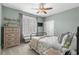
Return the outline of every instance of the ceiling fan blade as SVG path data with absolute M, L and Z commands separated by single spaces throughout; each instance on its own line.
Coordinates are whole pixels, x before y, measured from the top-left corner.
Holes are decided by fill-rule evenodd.
M 46 14 L 48 13 L 46 11 L 42 11 Z
M 44 10 L 49 10 L 54 8 L 44 8 Z

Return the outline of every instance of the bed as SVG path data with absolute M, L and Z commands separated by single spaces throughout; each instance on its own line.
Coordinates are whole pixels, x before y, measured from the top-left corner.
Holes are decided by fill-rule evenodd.
M 74 47 L 75 47 L 75 49 L 72 46 L 69 47 L 69 48 L 65 48 L 63 47 L 64 46 L 65 41 L 67 41 L 65 39 L 68 39 L 66 38 L 67 36 L 66 34 L 65 37 L 63 39 L 61 44 L 59 43 L 59 37 L 58 36 L 35 36 L 31 38 L 29 45 L 31 49 L 35 50 L 36 52 L 39 53 L 40 55 L 48 55 L 48 54 L 51 54 L 52 51 L 52 55 L 62 55 L 62 54 L 65 54 L 65 52 L 71 50 L 71 51 L 74 51 L 76 49 L 76 42 L 75 41 L 76 41 L 76 38 L 72 38 L 72 41 L 73 43 L 75 42 Z M 73 45 L 72 42 L 71 45 Z M 74 35 L 72 37 L 74 37 Z M 71 49 L 70 47 L 72 47 Z M 75 52 L 74 54 L 76 54 Z M 68 41 L 70 41 L 68 40 Z M 55 53 L 53 54 L 53 53 Z M 68 33 L 67 33 L 68 34 Z M 71 36 L 70 36 L 71 37 Z M 69 39 L 70 39 L 70 38 Z M 75 40 L 75 41 L 74 40 Z M 74 50 L 73 50 L 74 49 Z
M 32 37 L 32 39 L 29 44 L 30 48 L 34 49 L 35 51 L 42 55 L 45 55 L 48 50 L 49 52 L 49 48 L 51 50 L 57 49 L 57 51 L 58 52 L 53 52 L 56 54 L 62 54 L 60 52 L 62 51 L 58 51 L 58 49 L 60 49 L 60 44 L 58 42 L 58 37 L 56 36 L 38 36 L 36 37 Z

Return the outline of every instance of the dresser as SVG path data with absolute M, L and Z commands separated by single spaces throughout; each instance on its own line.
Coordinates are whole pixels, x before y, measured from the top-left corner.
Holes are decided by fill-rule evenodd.
M 14 27 L 7 26 L 3 27 L 4 29 L 3 28 L 4 32 L 4 34 L 3 34 L 4 36 L 3 43 L 4 41 L 3 48 L 13 47 L 12 46 L 20 45 L 20 27 Z

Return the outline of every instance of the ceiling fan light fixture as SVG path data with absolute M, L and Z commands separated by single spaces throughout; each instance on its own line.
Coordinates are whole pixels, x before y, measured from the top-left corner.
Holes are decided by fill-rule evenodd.
M 50 7 L 45 7 L 45 3 L 40 3 L 39 6 L 39 8 L 35 8 L 36 11 L 37 9 L 37 13 L 42 13 L 47 14 L 47 10 L 50 10 L 54 8 Z

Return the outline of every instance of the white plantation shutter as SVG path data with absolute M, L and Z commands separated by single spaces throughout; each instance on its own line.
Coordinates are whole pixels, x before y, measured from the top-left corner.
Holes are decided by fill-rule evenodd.
M 36 18 L 23 15 L 22 24 L 22 30 L 23 36 L 30 36 L 30 34 L 35 33 L 37 33 L 37 23 Z

